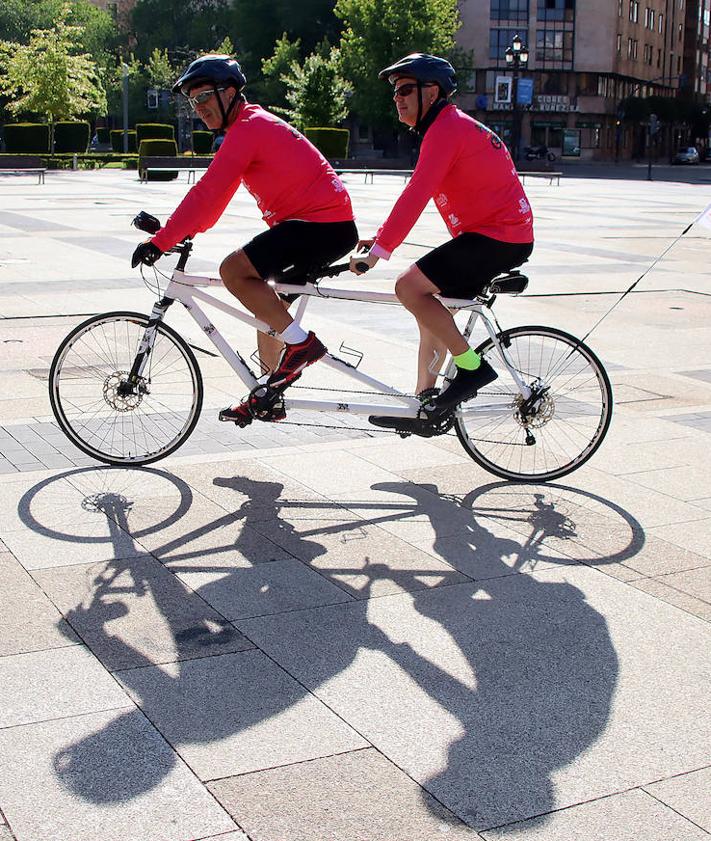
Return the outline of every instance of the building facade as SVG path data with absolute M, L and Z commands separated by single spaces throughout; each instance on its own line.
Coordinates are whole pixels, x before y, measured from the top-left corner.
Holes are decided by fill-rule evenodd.
M 622 102 L 626 97 L 677 96 L 681 88 L 691 89 L 696 97 L 706 98 L 711 92 L 709 64 L 709 0 L 460 0 L 461 27 L 458 37 L 458 46 L 474 52 L 474 68 L 469 91 L 462 99 L 463 107 L 491 126 L 509 143 L 514 135 L 514 116 L 521 120 L 519 150 L 528 145 L 546 145 L 557 154 L 573 159 L 608 160 L 640 153 L 639 128 L 620 120 Z M 502 77 L 513 75 L 505 60 L 505 51 L 517 34 L 529 48 L 528 66 L 519 72 L 519 78 L 532 80 L 532 98 L 529 83 L 519 84 L 520 96 L 516 114 L 511 102 L 505 102 L 506 86 L 501 86 Z M 668 144 L 681 142 L 679 136 L 667 138 Z

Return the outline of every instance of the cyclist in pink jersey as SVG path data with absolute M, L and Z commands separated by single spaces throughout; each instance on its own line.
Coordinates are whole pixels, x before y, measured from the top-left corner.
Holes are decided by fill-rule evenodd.
M 418 161 L 410 181 L 373 239 L 359 241 L 359 248 L 370 253 L 351 259 L 351 270 L 358 274 L 357 263 L 366 262 L 371 268 L 380 258 L 388 259 L 405 238 L 432 198 L 453 239 L 425 255 L 398 278 L 395 291 L 400 301 L 417 319 L 420 335 L 417 390 L 430 417 L 446 413 L 496 378 L 495 370 L 472 349 L 457 328 L 451 313 L 433 296 L 472 298 L 496 276 L 525 262 L 533 249 L 532 211 L 506 147 L 493 132 L 448 102 L 457 85 L 452 64 L 439 57 L 415 52 L 379 73 L 392 84 L 399 119 L 423 138 Z M 434 387 L 437 374 L 431 361 L 441 362 L 448 348 L 456 364 L 456 375 L 440 394 Z M 400 418 L 370 418 L 376 425 L 398 428 L 408 426 Z M 414 430 L 421 421 L 412 422 Z
M 267 383 L 279 393 L 298 378 L 302 370 L 325 355 L 326 349 L 313 332 L 306 333 L 287 312 L 289 301 L 282 301 L 265 281 L 278 278 L 289 269 L 289 283 L 305 283 L 304 273 L 324 266 L 352 251 L 358 240 L 350 198 L 338 176 L 318 150 L 305 137 L 282 120 L 258 106 L 247 102 L 242 91 L 247 82 L 238 63 L 226 55 L 205 55 L 191 63 L 173 88 L 183 94 L 208 128 L 226 132 L 222 144 L 202 179 L 196 183 L 157 234 L 136 248 L 131 265 L 153 264 L 161 255 L 187 236 L 192 237 L 216 224 L 241 182 L 254 198 L 269 228 L 223 260 L 219 272 L 226 287 L 257 317 L 279 334 L 282 342 L 263 333 L 258 334 L 260 358 L 269 375 Z M 245 426 L 253 420 L 247 401 L 220 411 L 220 419 Z M 273 406 L 269 420 L 281 420 L 285 415 L 282 399 Z

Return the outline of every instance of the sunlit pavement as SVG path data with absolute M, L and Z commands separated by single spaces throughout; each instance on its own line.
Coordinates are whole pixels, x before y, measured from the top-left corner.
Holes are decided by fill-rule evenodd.
M 610 374 L 617 403 L 611 429 L 600 451 L 578 471 L 549 485 L 514 485 L 485 472 L 469 458 L 455 437 L 403 440 L 330 415 L 326 429 L 297 425 L 318 419 L 301 411 L 288 417 L 295 425 L 254 424 L 241 431 L 216 422 L 217 409 L 243 396 L 244 388 L 176 304 L 167 320 L 194 344 L 207 388 L 197 431 L 176 454 L 145 469 L 104 468 L 75 448 L 57 428 L 46 396 L 50 363 L 61 338 L 88 315 L 111 310 L 149 311 L 154 299 L 128 261 L 142 235 L 128 226 L 138 209 L 166 218 L 188 187 L 184 181 L 141 185 L 132 173 L 49 172 L 44 187 L 25 176 L 0 178 L 0 773 L 0 841 L 238 841 L 411 841 L 441 838 L 686 841 L 711 834 L 711 707 L 709 703 L 711 592 L 711 232 L 693 227 L 588 339 Z M 502 326 L 543 323 L 583 336 L 711 200 L 711 169 L 659 168 L 651 184 L 634 168 L 567 169 L 559 187 L 529 181 L 537 237 L 525 295 L 496 301 Z M 417 334 L 409 315 L 395 308 L 316 300 L 305 318 L 332 350 L 344 345 L 365 354 L 360 369 L 408 390 L 413 386 Z M 215 230 L 197 238 L 191 271 L 214 275 L 222 257 L 263 228 L 251 196 L 240 190 Z M 391 291 L 396 274 L 446 235 L 431 206 L 393 259 L 365 278 L 342 277 L 329 284 Z M 372 236 L 405 183 L 400 178 L 348 176 L 361 234 Z M 249 330 L 216 321 L 247 357 L 256 344 Z M 303 379 L 308 388 L 339 385 L 316 364 Z

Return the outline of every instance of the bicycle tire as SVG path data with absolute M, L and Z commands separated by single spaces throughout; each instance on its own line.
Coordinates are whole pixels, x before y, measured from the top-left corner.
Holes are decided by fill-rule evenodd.
M 74 328 L 61 342 L 51 364 L 49 378 L 50 403 L 57 423 L 70 440 L 84 453 L 106 464 L 138 466 L 145 465 L 165 457 L 180 447 L 193 431 L 200 415 L 204 391 L 201 373 L 193 351 L 177 332 L 162 322 L 158 324 L 155 342 L 147 363 L 146 392 L 123 398 L 116 392 L 117 385 L 131 368 L 138 344 L 148 323 L 148 316 L 130 311 L 116 311 L 91 317 Z
M 458 407 L 455 417 L 455 428 L 462 446 L 477 464 L 495 475 L 508 480 L 526 482 L 545 482 L 567 475 L 585 463 L 602 444 L 611 422 L 613 403 L 612 389 L 606 371 L 592 350 L 573 336 L 558 329 L 539 326 L 524 326 L 502 331 L 497 337 L 528 386 L 539 380 L 550 388 L 540 404 L 540 413 L 525 427 L 517 413 L 521 398 L 490 337 L 476 349 L 499 373 L 499 378 L 480 392 L 475 399 Z M 527 428 L 534 437 L 535 445 L 526 444 Z M 571 419 L 564 430 L 566 413 Z M 571 368 L 574 359 L 580 369 Z

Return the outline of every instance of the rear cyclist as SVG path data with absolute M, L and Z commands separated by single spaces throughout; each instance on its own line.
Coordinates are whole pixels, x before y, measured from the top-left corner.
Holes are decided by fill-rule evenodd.
M 366 262 L 370 268 L 381 258 L 388 259 L 406 236 L 432 198 L 453 239 L 425 255 L 398 277 L 395 290 L 400 302 L 416 317 L 420 333 L 417 389 L 430 416 L 445 414 L 496 378 L 495 370 L 472 349 L 457 328 L 451 314 L 434 296 L 472 299 L 492 278 L 525 262 L 533 248 L 532 212 L 507 148 L 495 134 L 448 101 L 457 88 L 453 67 L 445 59 L 415 52 L 381 71 L 379 77 L 391 82 L 399 119 L 423 138 L 419 159 L 409 182 L 374 238 L 359 242 L 360 249 L 369 249 L 368 255 L 351 259 L 351 270 L 358 274 L 357 263 Z M 441 364 L 446 349 L 451 352 L 457 371 L 447 388 L 437 395 L 433 358 Z M 421 421 L 387 418 L 370 418 L 377 425 L 396 428 L 418 427 Z
M 288 303 L 281 300 L 265 280 L 276 279 L 291 267 L 304 272 L 327 265 L 353 250 L 358 239 L 350 199 L 345 187 L 321 153 L 299 132 L 261 107 L 247 102 L 242 91 L 247 82 L 237 61 L 225 55 L 204 55 L 191 63 L 172 89 L 183 94 L 208 128 L 225 132 L 223 142 L 203 178 L 195 184 L 159 232 L 136 249 L 131 265 L 152 264 L 164 253 L 184 238 L 206 230 L 217 222 L 241 182 L 255 199 L 269 228 L 225 258 L 219 271 L 226 288 L 285 342 L 282 354 L 280 341 L 260 332 L 258 337 L 261 363 L 270 373 L 267 382 L 278 393 L 299 377 L 302 370 L 325 355 L 326 349 L 313 332 L 306 333 L 287 312 Z M 232 421 L 243 427 L 253 420 L 247 401 L 220 411 L 220 420 Z M 285 416 L 282 400 L 275 403 L 268 419 L 279 420 Z M 306 282 L 290 276 L 290 283 Z

